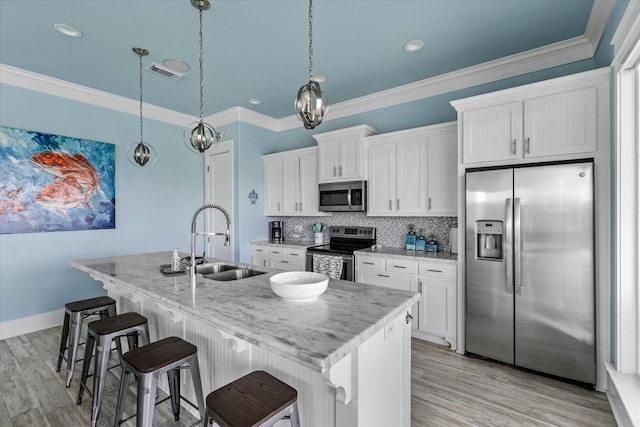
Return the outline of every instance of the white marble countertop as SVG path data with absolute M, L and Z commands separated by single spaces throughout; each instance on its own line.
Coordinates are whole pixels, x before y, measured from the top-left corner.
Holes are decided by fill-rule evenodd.
M 261 240 L 259 241 L 252 241 L 251 244 L 256 245 L 276 247 L 285 248 L 291 248 L 295 249 L 306 248 L 319 245 L 310 240 L 298 241 L 286 240 L 282 243 L 278 243 L 272 242 L 268 240 Z
M 327 291 L 316 299 L 308 302 L 289 302 L 275 295 L 270 288 L 269 278 L 280 271 L 250 266 L 267 274 L 229 282 L 221 282 L 199 277 L 194 291 L 192 291 L 188 274 L 167 277 L 160 272 L 159 266 L 170 262 L 171 251 L 72 261 L 72 266 L 91 275 L 94 279 L 113 284 L 124 289 L 154 299 L 170 308 L 174 308 L 205 322 L 220 330 L 322 373 L 351 352 L 390 322 L 395 319 L 419 300 L 419 294 L 352 282 L 330 279 Z M 230 263 L 223 260 L 209 259 L 206 261 Z
M 458 255 L 446 252 L 431 252 L 408 250 L 402 248 L 386 247 L 377 247 L 375 250 L 370 248 L 356 251 L 353 253 L 357 255 L 376 256 L 380 257 L 400 259 L 409 259 L 419 261 L 429 261 L 453 264 L 457 264 Z

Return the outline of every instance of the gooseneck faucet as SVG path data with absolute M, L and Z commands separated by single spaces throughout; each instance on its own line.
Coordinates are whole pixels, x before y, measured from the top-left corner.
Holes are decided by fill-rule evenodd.
M 217 204 L 212 204 L 208 203 L 198 208 L 194 213 L 191 224 L 191 242 L 190 265 L 190 276 L 192 289 L 195 289 L 196 281 L 196 264 L 195 259 L 196 237 L 196 223 L 198 215 L 205 209 L 216 209 L 222 212 L 226 219 L 226 233 L 201 233 L 207 235 L 225 235 L 225 241 L 224 246 L 230 246 L 230 227 L 231 221 L 230 216 L 226 210 Z

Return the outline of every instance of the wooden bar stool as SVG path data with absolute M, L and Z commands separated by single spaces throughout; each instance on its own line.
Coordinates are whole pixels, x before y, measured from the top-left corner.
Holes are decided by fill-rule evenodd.
M 74 370 L 79 345 L 83 319 L 88 316 L 98 314 L 103 318 L 116 315 L 116 301 L 108 296 L 103 296 L 94 298 L 72 302 L 65 304 L 65 312 L 61 338 L 58 362 L 56 371 L 60 371 L 65 349 L 68 349 L 67 362 L 66 387 L 70 386 Z
M 264 371 L 254 371 L 210 393 L 206 398 L 206 413 L 203 425 L 207 427 L 212 419 L 222 427 L 251 427 L 270 426 L 289 415 L 291 427 L 300 427 L 299 415 L 297 404 L 297 391 L 288 385 Z
M 83 394 L 86 387 L 87 378 L 94 345 L 97 341 L 95 352 L 93 380 L 91 426 L 95 426 L 100 413 L 109 361 L 113 339 L 119 340 L 126 335 L 130 349 L 138 348 L 138 339 L 139 335 L 142 345 L 149 344 L 148 322 L 146 318 L 135 312 L 130 312 L 91 322 L 87 325 L 88 335 L 85 350 L 80 387 L 76 404 L 81 404 Z M 123 354 L 119 354 L 121 362 Z
M 171 402 L 175 420 L 179 421 L 180 401 L 180 368 L 189 366 L 201 420 L 204 419 L 205 409 L 197 355 L 197 347 L 190 343 L 177 337 L 169 337 L 127 352 L 122 356 L 122 373 L 115 417 L 115 426 L 122 424 L 122 418 L 129 381 L 132 374 L 137 378 L 137 427 L 152 427 L 158 378 L 163 373 L 167 372 L 171 398 Z

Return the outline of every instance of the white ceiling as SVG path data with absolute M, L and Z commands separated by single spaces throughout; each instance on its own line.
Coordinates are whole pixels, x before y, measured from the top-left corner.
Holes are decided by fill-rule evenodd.
M 596 44 L 609 12 L 601 13 L 603 0 L 396 0 L 315 0 L 314 5 L 313 36 L 313 72 L 328 77 L 322 85 L 332 108 L 407 84 L 420 85 L 456 71 L 530 52 L 577 41 Z M 4 77 L 13 67 L 134 100 L 139 100 L 138 57 L 131 49 L 136 45 L 150 50 L 143 65 L 171 58 L 187 62 L 192 67 L 181 80 L 175 81 L 144 71 L 144 103 L 192 116 L 199 115 L 198 34 L 198 11 L 186 0 L 0 0 L 0 60 Z M 204 115 L 208 116 L 236 107 L 242 107 L 275 119 L 292 116 L 293 100 L 299 87 L 308 81 L 308 2 L 304 0 L 211 0 L 211 9 L 203 12 L 204 30 Z M 71 25 L 83 32 L 82 38 L 65 37 L 52 29 L 55 22 Z M 424 48 L 417 53 L 406 53 L 401 47 L 411 39 L 424 40 Z M 527 68 L 515 67 L 510 74 L 528 72 Z M 247 101 L 258 97 L 263 103 L 255 106 Z M 466 75 L 473 76 L 477 68 L 471 68 Z M 541 67 L 555 65 L 547 60 Z

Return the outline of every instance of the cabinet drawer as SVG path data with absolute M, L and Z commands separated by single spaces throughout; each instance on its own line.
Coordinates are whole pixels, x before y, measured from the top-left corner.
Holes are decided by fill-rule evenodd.
M 419 275 L 422 276 L 436 278 L 444 280 L 456 280 L 456 274 L 457 266 L 453 264 L 431 263 L 421 262 L 419 266 Z
M 268 254 L 268 247 L 266 246 L 262 246 L 252 245 L 252 255 L 260 255 L 267 256 Z
M 386 270 L 390 272 L 394 272 L 408 274 L 416 275 L 418 272 L 418 263 L 412 260 L 398 259 L 386 259 Z
M 377 270 L 385 270 L 385 258 L 379 257 L 357 256 L 357 268 L 363 268 Z
M 268 250 L 268 254 L 269 256 L 278 257 L 286 257 L 286 250 L 285 248 L 277 247 L 269 247 Z
M 304 260 L 305 259 L 306 251 L 305 249 L 295 249 L 287 248 L 286 251 L 286 257 L 288 258 Z

